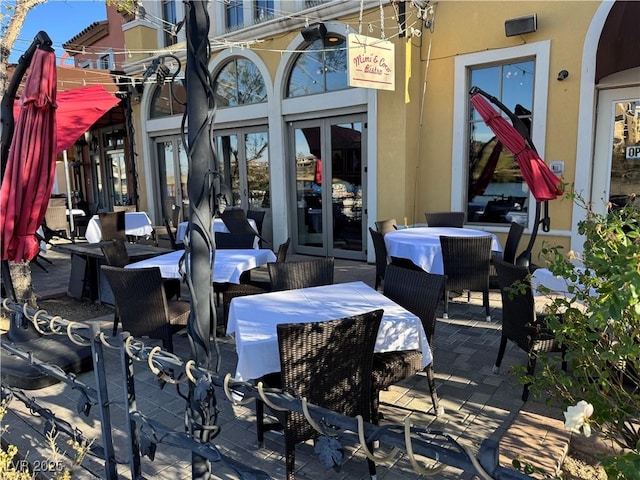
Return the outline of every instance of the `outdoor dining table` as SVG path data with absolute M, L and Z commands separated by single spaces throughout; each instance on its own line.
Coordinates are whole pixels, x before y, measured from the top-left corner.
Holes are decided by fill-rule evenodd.
M 147 237 L 153 234 L 153 226 L 151 221 L 146 212 L 125 212 L 125 232 L 127 236 Z M 102 234 L 99 216 L 95 215 L 91 217 L 88 223 L 85 235 L 87 242 L 92 243 L 96 243 L 102 241 Z
M 100 270 L 100 266 L 106 262 L 101 247 L 109 242 L 100 242 L 96 243 L 71 243 L 57 244 L 54 248 L 71 255 L 71 270 L 67 295 L 76 298 L 87 296 L 92 300 L 97 300 L 102 303 L 113 304 L 113 297 L 110 289 Z M 163 254 L 172 251 L 168 249 L 142 244 L 133 244 L 125 243 L 128 255 L 131 260 L 140 260 Z
M 213 282 L 218 283 L 232 283 L 239 284 L 242 273 L 270 262 L 276 262 L 276 257 L 273 251 L 269 249 L 220 249 L 215 251 L 215 256 L 213 276 Z M 125 268 L 138 268 L 159 267 L 163 278 L 182 278 L 179 262 L 185 250 L 177 250 L 169 253 L 126 265 Z
M 423 366 L 430 364 L 433 358 L 420 319 L 408 311 L 363 282 L 350 282 L 295 290 L 288 290 L 235 298 L 231 301 L 226 334 L 234 334 L 238 359 L 235 378 L 239 380 L 257 379 L 266 374 L 281 371 L 276 326 L 283 323 L 304 323 L 343 318 L 381 308 L 384 312 L 376 340 L 375 351 L 380 352 L 410 349 L 421 349 Z
M 405 258 L 409 259 L 429 273 L 443 274 L 443 261 L 440 240 L 440 236 L 463 237 L 492 236 L 492 251 L 501 252 L 502 247 L 497 236 L 489 232 L 481 230 L 466 228 L 444 227 L 418 227 L 395 230 L 384 235 L 384 239 L 387 250 L 389 256 Z
M 184 237 L 186 234 L 188 226 L 188 222 L 185 221 L 178 224 L 176 231 L 176 243 L 183 243 Z M 214 232 L 229 233 L 229 230 L 224 222 L 221 218 L 214 218 L 212 227 Z M 257 227 L 256 223 L 254 219 L 248 219 L 249 224 L 257 231 Z M 256 237 L 254 241 L 254 248 L 259 248 L 259 237 Z

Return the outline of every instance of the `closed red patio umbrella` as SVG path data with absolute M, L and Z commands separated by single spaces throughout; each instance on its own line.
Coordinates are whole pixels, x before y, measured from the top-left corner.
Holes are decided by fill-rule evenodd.
M 5 173 L 0 190 L 0 223 L 1 259 L 16 262 L 29 261 L 36 257 L 40 248 L 35 233 L 44 218 L 54 181 L 56 158 L 56 85 L 57 81 L 55 53 L 49 48 L 38 48 L 34 54 L 30 70 L 20 102 L 21 106 L 11 145 Z
M 513 153 L 518 163 L 523 176 L 537 202 L 555 199 L 563 193 L 560 187 L 562 182 L 550 169 L 540 157 L 532 146 L 511 123 L 492 107 L 488 101 L 479 93 L 471 95 L 471 102 L 486 124 L 493 132 L 501 143 Z

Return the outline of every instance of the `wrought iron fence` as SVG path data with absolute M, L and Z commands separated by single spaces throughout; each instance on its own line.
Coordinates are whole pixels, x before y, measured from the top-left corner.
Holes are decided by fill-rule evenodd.
M 150 346 L 124 332 L 117 336 L 107 337 L 98 325 L 70 321 L 1 297 L 2 309 L 12 315 L 24 316 L 43 335 L 63 335 L 79 346 L 91 346 L 96 386 L 87 385 L 72 374 L 64 373 L 59 367 L 41 362 L 30 353 L 2 339 L 1 346 L 6 352 L 19 357 L 48 375 L 71 386 L 80 395 L 76 404 L 76 414 L 88 416 L 92 407 L 99 407 L 102 439 L 90 445 L 91 454 L 104 460 L 104 475 L 107 480 L 118 479 L 117 464 L 128 464 L 132 478 L 142 478 L 141 456 L 147 456 L 153 461 L 157 444 L 164 444 L 187 450 L 235 472 L 242 479 L 271 478 L 268 474 L 248 466 L 221 452 L 212 440 L 205 444 L 198 441 L 197 429 L 212 428 L 209 438 L 215 439 L 221 428 L 216 422 L 203 428 L 185 415 L 185 431 L 177 431 L 146 415 L 137 408 L 135 388 L 134 362 L 146 365 L 161 383 L 179 385 L 191 383 L 195 394 L 200 400 L 217 404 L 216 391 L 225 399 L 237 405 L 250 403 L 259 397 L 273 409 L 301 412 L 324 437 L 327 433 L 326 425 L 330 425 L 332 436 L 340 433 L 340 442 L 360 446 L 368 457 L 378 464 L 390 464 L 400 452 L 404 452 L 416 473 L 432 476 L 449 466 L 477 474 L 481 479 L 528 479 L 533 477 L 498 465 L 498 443 L 488 438 L 483 441 L 477 456 L 444 432 L 412 426 L 408 417 L 403 424 L 375 425 L 363 422 L 362 417 L 349 417 L 306 402 L 278 389 L 265 389 L 262 384 L 233 380 L 230 374 L 222 376 L 198 366 L 193 359 L 184 359 L 157 346 Z M 111 408 L 105 368 L 105 349 L 117 349 L 120 355 L 124 386 L 125 424 L 129 456 L 125 461 L 116 459 L 112 433 Z M 32 414 L 45 418 L 46 431 L 53 429 L 75 439 L 86 439 L 80 430 L 31 399 L 19 389 L 2 384 L 2 398 L 22 401 Z M 390 453 L 383 455 L 370 452 L 365 445 L 376 441 Z M 418 456 L 434 460 L 432 465 L 426 466 Z

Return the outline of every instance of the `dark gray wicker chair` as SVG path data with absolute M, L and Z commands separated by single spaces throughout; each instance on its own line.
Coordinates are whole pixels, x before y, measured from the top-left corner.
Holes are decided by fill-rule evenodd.
M 110 242 L 100 246 L 108 266 L 121 267 L 121 268 L 130 263 L 130 258 L 126 248 L 125 242 L 120 239 L 115 239 Z
M 250 270 L 246 279 L 241 278 L 241 282 L 252 285 L 266 291 L 271 291 L 271 284 L 270 280 L 257 280 L 254 276 L 255 271 L 260 271 L 260 273 L 265 273 L 268 277 L 268 267 L 263 266 Z M 289 237 L 286 241 L 279 245 L 279 249 L 275 252 L 276 258 L 276 262 L 281 263 L 285 262 L 291 240 Z M 229 287 L 233 290 L 233 284 Z
M 146 336 L 150 338 L 162 340 L 163 348 L 173 353 L 173 341 L 172 336 L 174 332 L 185 327 L 189 316 L 190 306 L 188 302 L 167 300 L 159 267 L 135 269 L 129 269 L 104 265 L 101 269 L 110 285 L 115 301 L 116 313 L 114 323 L 114 332 L 117 331 L 117 322 L 121 321 L 123 330 L 136 337 Z
M 98 213 L 102 235 L 102 241 L 107 241 L 116 239 L 120 239 L 125 242 L 127 241 L 125 229 L 125 211 L 120 211 L 116 212 L 100 212 Z
M 269 242 L 264 239 L 258 231 L 256 231 L 249 222 L 247 216 L 243 210 L 238 208 L 225 209 L 220 216 L 230 233 L 237 234 L 253 235 L 259 237 L 260 241 L 269 244 Z
M 390 256 L 390 264 L 403 268 L 419 271 L 425 271 L 423 268 L 416 264 L 410 259 L 401 257 Z
M 420 318 L 424 330 L 429 344 L 432 349 L 435 330 L 437 305 L 441 299 L 446 278 L 442 275 L 431 274 L 422 270 L 407 269 L 391 264 L 386 268 L 383 293 L 387 297 Z M 386 389 L 390 386 L 423 370 L 421 349 L 374 353 L 372 410 L 374 415 L 378 413 L 379 392 Z M 424 368 L 426 372 L 435 414 L 439 416 L 441 412 L 435 387 L 433 362 Z
M 296 289 L 333 284 L 334 272 L 334 257 L 320 258 L 312 260 L 280 263 L 274 262 L 267 265 L 271 282 L 271 291 L 278 291 Z
M 291 240 L 290 236 L 286 241 L 281 244 L 280 243 L 278 250 L 274 253 L 276 253 L 276 262 L 282 263 L 286 261 L 286 259 Z
M 130 263 L 130 258 L 124 242 L 120 239 L 115 239 L 108 243 L 101 245 L 101 249 L 105 258 L 106 264 L 112 266 L 122 268 Z M 180 299 L 181 291 L 181 280 L 174 278 L 168 278 L 163 280 L 166 295 L 168 300 L 173 298 Z
M 443 318 L 448 318 L 448 312 L 449 292 L 468 290 L 468 301 L 470 297 L 470 291 L 481 291 L 483 295 L 483 303 L 486 313 L 486 320 L 490 322 L 489 287 L 489 272 L 490 268 L 492 239 L 490 235 L 475 237 L 457 237 L 441 236 L 440 240 L 442 252 L 444 274 L 447 278 L 444 297 L 444 309 Z
M 376 275 L 374 288 L 377 290 L 384 280 L 385 272 L 388 262 L 388 253 L 384 238 L 384 234 L 369 227 L 369 231 L 371 236 L 374 248 L 375 254 Z
M 270 291 L 268 284 L 266 289 L 259 286 L 247 283 L 241 283 L 239 284 L 225 284 L 225 286 L 220 289 L 222 293 L 223 311 L 223 321 L 221 325 L 219 325 L 223 333 L 225 333 L 228 322 L 229 311 L 231 302 L 234 298 L 251 295 L 266 293 Z
M 269 386 L 288 389 L 299 397 L 305 397 L 309 403 L 349 416 L 361 415 L 365 421 L 371 422 L 372 368 L 375 344 L 379 326 L 383 313 L 382 309 L 341 319 L 309 323 L 279 324 L 277 330 L 281 369 L 279 384 Z M 295 479 L 295 444 L 318 437 L 319 433 L 313 428 L 302 414 L 294 412 L 272 412 L 280 422 L 276 423 L 264 423 L 264 402 L 257 400 L 256 406 L 258 441 L 261 447 L 264 443 L 264 431 L 284 428 L 287 479 Z M 369 473 L 375 476 L 375 465 L 369 461 Z
M 517 250 L 519 244 L 525 228 L 524 226 L 513 221 L 510 226 L 502 256 L 502 260 L 513 264 L 515 263 Z
M 498 285 L 497 273 L 493 264 L 494 259 L 501 259 L 509 263 L 515 264 L 517 249 L 524 231 L 524 226 L 513 221 L 510 226 L 505 245 L 502 254 L 496 252 L 492 252 L 490 271 L 490 286 L 493 288 Z
M 502 334 L 498 354 L 493 371 L 497 374 L 503 358 L 508 340 L 512 341 L 520 348 L 528 354 L 527 374 L 533 376 L 535 372 L 536 361 L 539 353 L 546 352 L 559 352 L 564 354 L 564 350 L 555 339 L 555 335 L 546 327 L 545 315 L 536 314 L 534 299 L 529 278 L 529 269 L 524 266 L 519 266 L 495 258 L 494 264 L 497 271 L 502 300 Z M 529 393 L 529 385 L 525 383 L 521 400 L 527 401 Z M 562 368 L 566 371 L 567 365 L 563 357 Z M 523 287 L 511 288 L 513 284 L 517 283 Z
M 246 216 L 248 220 L 254 220 L 256 225 L 256 230 L 260 237 L 260 246 L 262 249 L 262 231 L 263 227 L 264 219 L 266 212 L 265 210 L 247 210 Z
M 175 237 L 175 233 L 176 229 L 172 226 L 168 219 L 164 219 L 164 222 L 166 238 L 169 242 L 170 246 L 172 250 L 183 250 L 185 247 L 183 242 L 178 244 Z
M 237 233 L 215 232 L 215 238 L 216 248 L 221 249 L 251 249 L 253 248 L 256 235 L 253 233 Z
M 465 212 L 455 212 L 425 212 L 425 218 L 427 223 L 429 227 L 455 227 L 462 228 L 464 224 Z
M 397 222 L 395 218 L 392 218 L 384 220 L 375 222 L 376 230 L 384 235 L 385 234 L 396 230 Z

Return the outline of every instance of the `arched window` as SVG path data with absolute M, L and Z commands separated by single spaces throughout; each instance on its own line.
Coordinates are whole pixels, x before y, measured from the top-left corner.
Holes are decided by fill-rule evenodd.
M 315 40 L 306 47 L 305 51 L 299 54 L 292 68 L 287 87 L 286 97 L 296 97 L 345 89 L 349 88 L 348 81 L 346 42 L 343 37 L 332 35 L 324 39 Z
M 151 99 L 150 118 L 158 118 L 176 115 L 184 113 L 186 102 L 186 91 L 181 80 L 175 80 L 171 86 L 170 82 L 156 88 Z
M 231 60 L 225 64 L 218 74 L 215 80 L 215 88 L 217 107 L 227 107 L 250 104 L 261 103 L 267 101 L 267 92 L 263 77 L 254 63 L 247 59 L 238 57 Z

